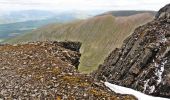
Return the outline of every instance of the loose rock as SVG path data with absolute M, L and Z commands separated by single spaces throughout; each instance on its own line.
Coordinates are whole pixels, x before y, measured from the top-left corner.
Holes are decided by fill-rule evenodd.
M 6 44 L 0 46 L 0 99 L 3 100 L 136 100 L 135 96 L 127 95 L 117 94 L 113 92 L 106 87 L 105 87 L 103 83 L 98 81 L 95 81 L 93 77 L 79 73 L 76 69 L 79 63 L 80 56 L 79 49 L 81 45 L 79 42 L 75 43 L 76 42 L 55 42 L 57 41 L 52 42 L 46 41 L 48 42 L 35 42 L 23 44 L 11 45 Z

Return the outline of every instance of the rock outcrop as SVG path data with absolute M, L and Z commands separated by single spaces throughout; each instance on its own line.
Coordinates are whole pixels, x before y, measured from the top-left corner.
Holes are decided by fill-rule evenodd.
M 103 83 L 96 81 L 89 75 L 85 75 L 78 72 L 74 67 L 78 65 L 80 56 L 79 49 L 81 45 L 80 43 L 68 42 L 34 42 L 30 43 L 14 45 L 10 45 L 6 44 L 0 46 L 0 100 L 104 100 L 102 99 L 109 100 L 136 100 L 135 96 L 117 94 L 113 92 L 106 87 L 105 87 Z
M 93 73 L 94 77 L 100 80 L 108 81 L 115 84 L 123 86 L 129 87 L 147 94 L 164 97 L 170 98 L 170 15 L 170 4 L 168 4 L 160 10 L 153 21 L 148 23 L 145 25 L 138 27 L 131 36 L 124 40 L 124 43 L 121 48 L 118 48 L 111 52 L 109 56 L 105 59 L 104 64 L 100 65 L 98 70 Z
M 155 17 L 157 19 L 170 19 L 170 7 L 169 9 L 170 5 L 170 4 L 167 4 L 167 5 L 159 10 Z

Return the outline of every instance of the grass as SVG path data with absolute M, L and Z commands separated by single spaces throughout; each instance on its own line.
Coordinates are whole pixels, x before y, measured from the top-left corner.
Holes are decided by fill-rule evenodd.
M 63 41 L 65 40 L 78 41 L 82 42 L 82 45 L 81 50 L 82 56 L 80 60 L 79 70 L 85 73 L 89 73 L 97 69 L 98 65 L 102 63 L 109 53 L 116 48 L 121 46 L 123 42 L 123 41 L 127 36 L 131 34 L 136 27 L 145 23 L 149 21 L 153 18 L 153 15 L 146 13 L 141 13 L 143 14 L 131 15 L 133 16 L 119 17 L 115 17 L 111 15 L 108 15 L 98 16 L 90 19 L 78 21 L 66 24 L 59 24 L 61 25 L 54 24 L 42 27 L 25 35 L 20 36 L 13 39 L 6 40 L 5 42 L 10 43 L 17 43 L 31 41 L 53 40 Z

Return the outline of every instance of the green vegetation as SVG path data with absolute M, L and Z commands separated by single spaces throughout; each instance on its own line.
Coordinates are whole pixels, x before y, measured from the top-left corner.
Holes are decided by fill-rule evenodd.
M 50 23 L 62 23 L 60 22 L 59 22 L 55 19 L 49 19 L 45 20 L 41 20 L 31 21 L 20 22 L 5 24 L 0 24 L 0 38 L 7 38 L 16 36 L 20 34 L 27 33 L 25 32 L 30 32 L 32 30 L 47 24 Z
M 153 18 L 153 15 L 149 13 L 141 13 L 143 14 L 131 15 L 133 16 L 119 17 L 115 17 L 109 14 L 110 15 L 97 16 L 93 18 L 86 20 L 84 20 L 73 22 L 67 24 L 63 24 L 57 25 L 59 24 L 54 24 L 42 27 L 29 33 L 25 35 L 20 36 L 13 39 L 6 40 L 5 42 L 12 43 L 18 43 L 32 41 L 57 40 L 60 41 L 69 40 L 74 41 L 78 41 L 82 42 L 82 45 L 81 50 L 82 56 L 80 61 L 79 70 L 82 72 L 88 73 L 94 70 L 98 67 L 99 64 L 103 63 L 104 60 L 107 55 L 114 49 L 120 46 L 125 38 L 138 26 L 145 23 L 149 21 Z
M 5 39 L 0 39 L 0 42 L 3 42 L 4 40 Z

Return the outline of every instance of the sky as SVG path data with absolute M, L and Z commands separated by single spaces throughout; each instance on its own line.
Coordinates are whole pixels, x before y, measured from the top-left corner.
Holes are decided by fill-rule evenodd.
M 153 10 L 157 11 L 158 10 L 165 5 L 169 3 L 170 3 L 170 0 L 0 0 L 0 9 L 1 13 L 3 11 L 22 10 L 36 9 L 39 10 L 56 10 L 60 11 L 75 10 L 83 11 L 98 10 L 119 10 Z

